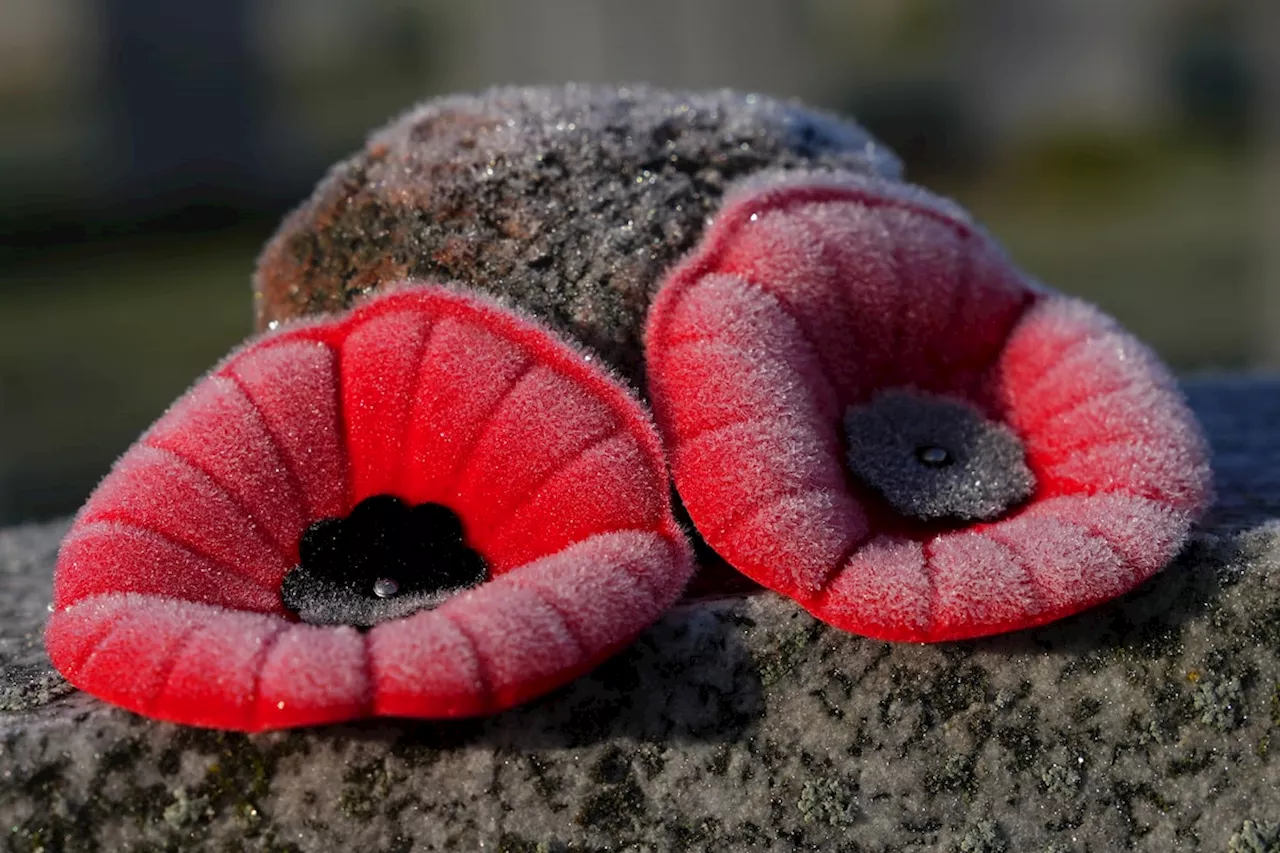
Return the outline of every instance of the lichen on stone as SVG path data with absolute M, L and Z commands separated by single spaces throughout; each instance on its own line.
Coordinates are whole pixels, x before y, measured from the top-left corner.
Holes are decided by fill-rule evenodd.
M 995 821 L 988 819 L 983 819 L 975 823 L 962 837 L 959 846 L 960 853 L 1005 853 L 1008 848 L 1008 838 L 1002 827 Z
M 344 774 L 342 790 L 339 799 L 339 805 L 345 815 L 354 819 L 369 819 L 377 813 L 380 807 L 390 794 L 393 783 L 385 761 L 377 760 L 353 767 Z
M 814 622 L 803 628 L 785 635 L 768 653 L 759 656 L 758 665 L 762 687 L 769 687 L 781 680 L 796 666 L 802 661 L 817 636 L 821 631 L 821 624 Z
M 844 779 L 829 777 L 805 780 L 796 806 L 800 812 L 805 823 L 824 823 L 834 827 L 848 827 L 856 823 L 860 811 L 856 800 L 857 792 L 856 785 Z
M 15 712 L 41 707 L 56 699 L 74 692 L 75 688 L 47 663 L 35 662 L 34 663 L 14 664 L 0 669 L 0 712 Z
M 647 797 L 635 778 L 629 756 L 617 747 L 609 747 L 588 772 L 595 786 L 593 792 L 585 798 L 574 819 L 578 825 L 605 834 L 613 835 L 632 832 L 644 820 L 649 807 Z
M 1263 821 L 1245 820 L 1240 830 L 1233 834 L 1228 844 L 1228 853 L 1280 853 L 1280 821 L 1269 822 Z
M 173 802 L 164 809 L 163 816 L 164 821 L 175 830 L 181 831 L 187 829 L 199 820 L 213 817 L 214 813 L 210 806 L 209 797 L 201 795 L 191 796 L 184 786 L 179 786 L 173 790 Z
M 971 794 L 977 785 L 974 775 L 974 761 L 972 757 L 964 754 L 954 754 L 949 756 L 940 770 L 932 771 L 925 776 L 924 783 L 925 790 L 934 793 L 953 791 L 964 791 Z
M 1078 790 L 1082 780 L 1078 771 L 1074 768 L 1055 763 L 1048 766 L 1041 775 L 1041 779 L 1046 791 L 1056 797 L 1065 799 L 1074 796 Z
M 1201 723 L 1223 732 L 1237 728 L 1243 720 L 1244 695 L 1241 681 L 1238 677 L 1222 680 L 1214 680 L 1202 677 L 1197 683 L 1193 697 L 1193 707 L 1199 714 L 1198 718 Z

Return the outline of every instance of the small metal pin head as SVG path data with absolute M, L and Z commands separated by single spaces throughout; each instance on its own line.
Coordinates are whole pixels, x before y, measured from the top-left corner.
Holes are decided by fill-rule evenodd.
M 398 582 L 390 578 L 379 578 L 374 583 L 373 590 L 375 595 L 380 598 L 389 598 L 398 594 L 400 588 Z
M 922 464 L 931 467 L 942 467 L 950 464 L 955 460 L 950 451 L 943 447 L 936 445 L 927 445 L 917 449 L 917 457 Z

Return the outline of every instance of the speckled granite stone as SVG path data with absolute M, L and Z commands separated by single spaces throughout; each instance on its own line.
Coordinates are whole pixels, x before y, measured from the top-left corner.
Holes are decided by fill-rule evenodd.
M 69 690 L 49 669 L 38 645 L 60 523 L 0 532 L 0 847 L 10 851 L 507 851 L 928 851 L 1080 853 L 1126 850 L 1273 853 L 1280 849 L 1280 565 L 1280 379 L 1221 379 L 1190 382 L 1188 392 L 1214 444 L 1220 501 L 1175 565 L 1124 599 L 1046 628 L 987 640 L 926 647 L 875 642 L 831 630 L 772 593 L 684 604 L 597 672 L 532 705 L 490 719 L 446 724 L 382 722 L 249 737 L 152 723 Z
M 373 134 L 364 149 L 336 166 L 266 246 L 255 275 L 258 326 L 304 314 L 341 309 L 382 283 L 407 277 L 459 282 L 515 303 L 597 351 L 638 385 L 643 383 L 639 341 L 645 312 L 664 272 L 693 247 L 729 183 L 762 170 L 833 169 L 898 177 L 901 164 L 856 124 L 793 103 L 727 91 L 709 93 L 671 92 L 640 86 L 625 88 L 572 86 L 511 88 L 430 100 Z

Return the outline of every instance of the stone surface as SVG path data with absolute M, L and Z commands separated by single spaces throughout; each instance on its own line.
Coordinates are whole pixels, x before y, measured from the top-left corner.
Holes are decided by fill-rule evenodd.
M 562 332 L 591 347 L 638 385 L 644 384 L 639 342 L 646 310 L 664 272 L 692 248 L 730 183 L 758 172 L 809 169 L 900 175 L 898 159 L 854 123 L 792 103 L 727 91 L 712 93 L 669 92 L 642 86 L 624 88 L 573 86 L 507 88 L 428 101 L 372 135 L 364 149 L 336 166 L 266 246 L 254 277 L 258 325 L 344 307 L 356 297 L 403 277 L 464 284 L 522 306 Z
M 39 646 L 55 550 L 65 522 L 0 532 L 0 848 L 10 851 L 472 851 L 969 851 L 1263 851 L 1280 850 L 1280 572 L 1280 378 L 1224 378 L 1190 382 L 1187 391 L 1213 443 L 1220 501 L 1175 565 L 1118 601 L 1045 628 L 986 640 L 931 646 L 885 644 L 830 630 L 785 600 L 768 593 L 682 604 L 623 653 L 587 677 L 530 706 L 488 719 L 443 724 L 391 721 L 253 736 L 198 730 L 147 721 L 71 690 L 50 670 Z

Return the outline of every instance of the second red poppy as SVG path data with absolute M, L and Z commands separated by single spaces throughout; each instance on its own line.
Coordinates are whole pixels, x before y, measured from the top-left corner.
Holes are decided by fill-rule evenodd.
M 650 392 L 680 496 L 702 537 L 734 567 L 838 627 L 884 639 L 933 641 L 971 637 L 1043 624 L 1123 593 L 1158 571 L 1175 555 L 1210 498 L 1210 474 L 1203 437 L 1169 373 L 1147 349 L 1091 306 L 1031 284 L 960 208 L 912 187 L 864 178 L 827 176 L 760 187 L 731 198 L 693 254 L 665 282 L 649 317 L 646 345 Z

